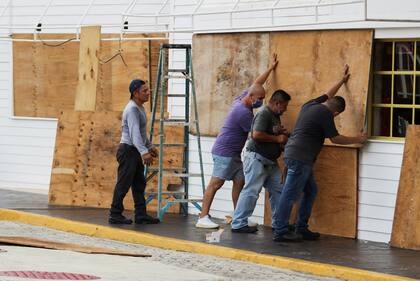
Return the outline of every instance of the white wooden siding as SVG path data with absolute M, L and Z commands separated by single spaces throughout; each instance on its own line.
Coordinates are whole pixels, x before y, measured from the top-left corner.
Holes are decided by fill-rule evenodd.
M 404 146 L 403 143 L 393 142 L 371 141 L 360 151 L 359 172 L 358 229 L 358 238 L 362 239 L 388 243 L 390 239 L 399 179 L 402 161 L 403 150 Z

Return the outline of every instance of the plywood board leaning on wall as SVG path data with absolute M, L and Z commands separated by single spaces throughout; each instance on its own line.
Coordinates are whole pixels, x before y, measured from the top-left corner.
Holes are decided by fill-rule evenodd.
M 311 230 L 325 234 L 352 238 L 356 238 L 357 220 L 357 200 L 358 178 L 358 148 L 350 148 L 325 146 L 321 152 L 314 167 L 314 173 L 318 188 L 318 192 L 316 200 L 314 204 L 309 224 Z M 265 202 L 264 225 L 271 225 L 271 208 L 267 197 Z M 294 213 L 291 221 L 293 221 Z
M 277 53 L 279 62 L 278 66 L 273 74 L 267 91 L 269 96 L 276 89 L 285 89 L 292 97 L 288 110 L 282 117 L 282 121 L 290 131 L 293 127 L 301 106 L 309 100 L 323 94 L 341 79 L 345 63 L 349 65 L 351 75 L 349 81 L 341 87 L 338 94 L 346 99 L 346 110 L 334 119 L 339 132 L 344 135 L 358 135 L 365 126 L 366 110 L 368 87 L 371 59 L 373 30 L 338 30 L 334 31 L 310 31 L 288 32 L 270 32 L 270 53 Z
M 53 205 L 64 205 L 77 206 L 100 207 L 108 208 L 111 204 L 112 196 L 116 181 L 117 163 L 115 156 L 121 134 L 121 112 L 106 111 L 94 112 L 86 112 L 67 110 L 60 113 L 57 131 L 56 142 L 49 195 L 49 203 Z M 165 162 L 165 167 L 179 167 L 181 158 L 180 153 L 176 148 L 166 151 Z M 167 135 L 168 141 L 178 141 L 182 134 L 183 128 L 172 128 Z M 127 195 L 124 203 L 127 209 L 133 209 L 132 194 Z M 152 191 L 156 189 L 156 179 L 147 185 L 147 190 Z M 168 182 L 175 183 L 180 182 L 174 179 L 164 181 L 164 188 Z M 178 206 L 173 206 L 171 212 L 178 212 Z M 153 210 L 154 202 L 147 207 Z
M 391 245 L 395 247 L 417 250 L 420 250 L 420 165 L 419 161 L 420 157 L 420 126 L 416 126 L 410 125 L 407 130 L 404 149 L 403 160 L 400 177 L 395 211 L 391 239 Z
M 216 136 L 220 130 L 233 100 L 244 90 L 251 85 L 255 78 L 267 68 L 269 60 L 269 38 L 268 33 L 237 33 L 233 34 L 206 34 L 193 36 L 193 60 L 195 87 L 197 96 L 198 110 L 200 121 L 200 134 L 208 136 Z M 191 131 L 195 134 L 195 127 L 191 127 Z
M 79 42 L 71 41 L 64 44 L 57 42 L 13 42 L 14 86 L 14 114 L 18 116 L 41 117 L 50 117 L 57 118 L 62 110 L 74 110 L 75 96 L 78 79 L 79 57 Z M 153 69 L 157 63 L 153 59 L 159 51 L 159 43 L 167 43 L 167 40 L 102 41 L 100 48 L 98 82 L 96 97 L 96 110 L 111 110 L 122 111 L 129 98 L 128 85 L 132 78 L 140 78 L 154 81 L 156 73 Z M 75 34 L 40 34 L 37 39 L 69 39 L 74 38 Z M 15 34 L 12 38 L 21 39 L 33 39 L 33 34 Z M 130 34 L 125 37 L 164 37 L 159 34 L 148 35 L 140 34 Z M 102 38 L 118 38 L 120 34 L 101 34 Z M 120 48 L 122 57 L 118 55 Z M 108 61 L 115 55 L 113 59 Z

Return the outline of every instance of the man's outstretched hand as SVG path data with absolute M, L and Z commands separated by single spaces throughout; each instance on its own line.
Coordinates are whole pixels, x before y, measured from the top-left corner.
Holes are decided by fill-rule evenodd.
M 342 79 L 343 83 L 347 83 L 347 80 L 348 82 L 350 76 L 349 69 L 349 65 L 346 64 L 344 68 L 343 78 Z

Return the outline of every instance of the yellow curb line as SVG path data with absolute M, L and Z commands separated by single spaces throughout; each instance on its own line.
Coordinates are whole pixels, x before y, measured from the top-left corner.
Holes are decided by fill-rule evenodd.
M 266 265 L 321 276 L 340 278 L 345 280 L 364 281 L 414 281 L 415 279 L 380 273 L 370 271 L 335 265 L 312 262 L 297 259 L 257 253 L 249 251 L 236 249 L 220 246 L 171 238 L 129 230 L 125 230 L 104 226 L 72 221 L 65 219 L 35 214 L 31 213 L 0 208 L 0 220 L 14 221 L 38 226 L 42 226 L 63 231 L 132 243 L 166 249 L 209 255 Z

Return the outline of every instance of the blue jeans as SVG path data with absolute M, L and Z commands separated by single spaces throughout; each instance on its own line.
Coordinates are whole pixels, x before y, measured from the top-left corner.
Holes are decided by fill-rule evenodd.
M 278 203 L 280 198 L 282 186 L 281 183 L 281 173 L 276 162 L 274 162 L 264 157 L 257 153 L 249 151 L 244 152 L 244 166 L 245 184 L 239 196 L 236 208 L 234 212 L 232 224 L 231 225 L 233 229 L 238 229 L 248 225 L 248 219 L 252 214 L 255 208 L 259 195 L 263 186 L 266 188 L 269 193 L 270 204 L 272 209 L 272 216 L 273 226 L 278 220 Z
M 308 227 L 308 223 L 317 192 L 317 186 L 313 174 L 313 166 L 297 160 L 289 159 L 285 159 L 285 162 L 288 169 L 286 179 L 280 199 L 279 206 L 278 227 L 274 228 L 275 234 L 282 234 L 288 231 L 289 220 L 293 204 L 301 197 L 301 201 L 300 204 L 296 224 L 297 231 L 302 230 Z M 303 191 L 303 196 L 301 196 Z

